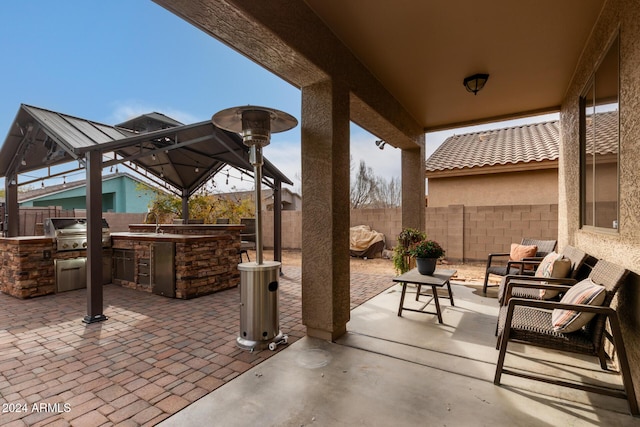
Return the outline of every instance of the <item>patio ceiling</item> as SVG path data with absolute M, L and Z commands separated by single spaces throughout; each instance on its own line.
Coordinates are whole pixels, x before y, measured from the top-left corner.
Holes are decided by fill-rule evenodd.
M 369 107 L 396 122 L 401 108 L 426 131 L 558 110 L 575 71 L 576 63 L 606 0 L 494 0 L 483 2 L 472 0 L 441 1 L 389 0 L 352 0 L 332 1 L 320 0 L 261 2 L 246 0 L 229 0 L 223 3 L 210 0 L 153 0 L 299 87 L 303 87 L 328 75 L 350 80 L 351 92 L 364 103 L 352 103 L 352 120 L 375 133 L 376 127 L 364 110 Z M 476 73 L 489 73 L 490 77 L 485 88 L 475 96 L 463 88 L 463 78 Z M 376 85 L 391 96 L 372 96 L 366 92 Z M 361 66 L 374 78 L 369 81 L 355 78 Z

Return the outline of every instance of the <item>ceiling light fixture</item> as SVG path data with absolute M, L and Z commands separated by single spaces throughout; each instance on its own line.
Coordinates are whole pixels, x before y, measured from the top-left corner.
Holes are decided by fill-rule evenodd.
M 386 145 L 386 142 L 382 140 L 376 140 L 375 143 L 377 147 L 381 150 L 383 150 L 385 145 Z
M 472 93 L 475 95 L 484 87 L 489 77 L 489 74 L 475 74 L 464 79 L 463 83 L 467 91 Z

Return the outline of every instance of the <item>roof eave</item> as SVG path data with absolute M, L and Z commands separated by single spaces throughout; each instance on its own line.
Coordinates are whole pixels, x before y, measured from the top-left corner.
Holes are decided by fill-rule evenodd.
M 431 171 L 426 171 L 425 175 L 427 179 L 438 178 L 445 178 L 466 176 L 494 174 L 516 172 L 525 172 L 537 170 L 554 169 L 558 169 L 558 159 L 548 159 L 550 160 L 523 162 L 512 164 L 504 164 L 490 165 L 468 168 L 468 167 L 452 169 Z

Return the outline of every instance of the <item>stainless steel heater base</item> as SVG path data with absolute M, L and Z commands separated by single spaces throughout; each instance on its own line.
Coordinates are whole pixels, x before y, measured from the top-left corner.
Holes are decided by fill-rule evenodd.
M 239 347 L 246 350 L 260 350 L 268 347 L 271 343 L 283 341 L 284 337 L 280 330 L 278 302 L 279 295 L 278 290 L 279 269 L 282 263 L 273 261 L 267 261 L 261 264 L 253 262 L 242 263 L 238 265 L 241 277 L 240 288 L 241 309 L 240 314 L 240 333 L 236 340 Z

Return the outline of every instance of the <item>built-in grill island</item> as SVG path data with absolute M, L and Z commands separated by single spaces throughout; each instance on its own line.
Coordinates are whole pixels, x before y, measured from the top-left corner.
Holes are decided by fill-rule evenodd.
M 170 297 L 188 299 L 235 287 L 241 281 L 238 269 L 240 244 L 240 234 L 245 226 L 238 224 L 129 224 L 129 232 L 115 231 L 103 220 L 102 234 L 103 246 L 103 282 Z M 87 278 L 86 254 L 87 238 L 87 222 L 85 218 L 51 218 L 41 227 L 47 235 L 0 238 L 0 292 L 20 298 L 30 298 L 85 287 Z
M 86 287 L 87 220 L 83 218 L 59 218 L 44 219 L 42 229 L 45 235 L 33 236 L 24 236 L 0 238 L 0 292 L 20 298 L 28 298 Z M 102 221 L 103 284 L 111 283 L 112 263 L 112 253 L 109 223 Z

